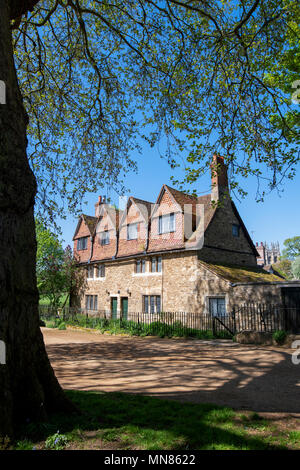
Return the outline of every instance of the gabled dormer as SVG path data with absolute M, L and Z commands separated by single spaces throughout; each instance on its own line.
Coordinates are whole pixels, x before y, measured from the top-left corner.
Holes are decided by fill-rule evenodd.
M 147 249 L 148 241 L 148 224 L 152 203 L 148 201 L 146 201 L 133 197 L 129 197 L 126 207 L 120 220 L 119 229 L 119 243 L 117 256 L 120 257 L 136 254 L 144 253 Z
M 105 203 L 99 198 L 98 204 L 96 205 L 97 223 L 95 227 L 93 252 L 92 257 L 92 261 L 102 260 L 115 257 L 117 253 L 118 241 L 118 232 L 119 222 L 122 212 L 110 205 Z
M 79 218 L 75 233 L 73 237 L 74 245 L 74 255 L 76 255 L 79 262 L 86 262 L 90 260 L 92 251 L 92 241 L 95 228 L 97 222 L 97 218 L 83 214 Z
M 184 225 L 190 214 L 191 222 L 191 227 L 195 228 L 196 198 L 192 197 L 166 185 L 163 185 L 156 202 L 152 210 L 150 221 L 150 229 L 148 249 L 149 252 L 170 249 L 178 249 L 183 248 L 186 240 Z M 186 221 L 183 214 L 186 213 Z

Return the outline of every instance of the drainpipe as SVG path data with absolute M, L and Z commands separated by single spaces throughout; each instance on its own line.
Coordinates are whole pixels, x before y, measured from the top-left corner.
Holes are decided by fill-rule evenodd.
M 90 236 L 91 245 L 90 256 L 88 261 L 88 265 L 90 263 L 93 255 L 93 251 L 94 237 L 92 236 Z

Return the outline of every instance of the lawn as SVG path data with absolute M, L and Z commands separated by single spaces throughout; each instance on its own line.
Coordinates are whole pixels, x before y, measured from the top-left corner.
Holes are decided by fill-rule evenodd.
M 50 305 L 50 302 L 48 297 L 41 295 L 40 296 L 39 301 L 39 305 L 43 306 L 47 306 Z M 66 300 L 66 297 L 69 295 L 66 293 L 62 293 L 61 297 L 60 298 L 60 306 L 63 306 Z
M 83 414 L 53 415 L 48 422 L 39 424 L 29 423 L 20 429 L 17 441 L 10 447 L 19 450 L 48 448 L 52 449 L 137 450 L 217 450 L 300 449 L 300 431 L 295 431 L 295 425 L 292 418 L 279 421 L 268 420 L 253 412 L 238 413 L 231 409 L 210 404 L 198 404 L 184 403 L 132 394 L 73 391 L 65 392 Z

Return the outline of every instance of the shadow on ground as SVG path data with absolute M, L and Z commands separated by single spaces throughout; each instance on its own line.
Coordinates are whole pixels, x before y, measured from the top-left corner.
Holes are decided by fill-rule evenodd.
M 160 400 L 150 397 L 118 393 L 111 393 L 68 391 L 67 395 L 82 411 L 81 415 L 71 414 L 65 415 L 61 414 L 53 415 L 47 423 L 31 424 L 20 430 L 20 437 L 24 436 L 34 442 L 43 440 L 59 430 L 60 434 L 71 433 L 78 443 L 79 449 L 81 438 L 85 448 L 95 448 L 95 437 L 97 449 L 146 449 L 150 450 L 165 449 L 193 450 L 200 449 L 284 449 L 285 446 L 267 442 L 263 437 L 249 434 L 244 428 L 243 422 L 237 423 L 235 413 L 230 409 L 208 404 L 203 405 L 187 403 L 183 404 L 174 401 Z
M 109 336 L 69 331 L 53 332 L 43 331 L 50 361 L 63 388 L 75 390 L 96 390 L 106 392 L 122 392 L 148 395 L 185 402 L 202 403 L 210 402 L 235 408 L 266 412 L 300 413 L 300 367 L 293 364 L 291 360 L 291 351 L 285 351 L 277 348 L 248 346 L 231 343 L 205 342 L 189 340 L 176 340 L 153 338 L 132 338 L 117 336 Z

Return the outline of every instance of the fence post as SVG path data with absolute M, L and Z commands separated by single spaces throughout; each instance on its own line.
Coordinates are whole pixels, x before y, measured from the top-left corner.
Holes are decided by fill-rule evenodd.
M 234 305 L 232 311 L 233 327 L 234 333 L 235 335 L 237 330 L 236 327 L 236 317 L 235 306 Z
M 213 328 L 213 336 L 216 336 L 216 332 L 215 321 L 215 317 L 213 317 L 213 326 L 212 324 Z

